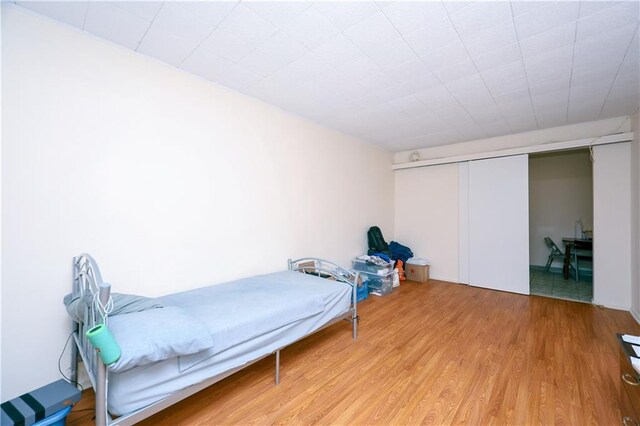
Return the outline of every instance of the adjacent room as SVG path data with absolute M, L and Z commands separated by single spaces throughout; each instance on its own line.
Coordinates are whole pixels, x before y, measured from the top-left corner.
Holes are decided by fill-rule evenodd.
M 593 192 L 592 153 L 587 148 L 569 151 L 529 156 L 530 256 L 530 290 L 532 294 L 591 303 L 593 296 Z M 584 246 L 576 250 L 575 241 Z M 569 246 L 569 258 L 565 250 Z
M 0 2 L 1 43 L 0 424 L 46 425 L 339 424 L 640 424 L 640 2 L 636 0 L 355 1 L 215 0 L 189 1 L 26 1 Z

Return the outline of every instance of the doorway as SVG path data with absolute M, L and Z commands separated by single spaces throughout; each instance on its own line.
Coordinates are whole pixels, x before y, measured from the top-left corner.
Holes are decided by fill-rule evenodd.
M 529 245 L 530 293 L 542 296 L 591 303 L 593 299 L 593 258 L 592 254 L 593 234 L 593 167 L 589 149 L 577 150 L 529 155 Z M 573 251 L 565 260 L 565 255 L 568 248 Z

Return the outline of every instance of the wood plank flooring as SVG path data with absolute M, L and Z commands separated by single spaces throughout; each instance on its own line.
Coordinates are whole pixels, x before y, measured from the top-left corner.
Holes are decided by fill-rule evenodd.
M 270 357 L 157 414 L 141 423 L 147 425 L 272 424 L 330 424 L 334 425 L 373 424 L 571 424 L 620 424 L 617 332 L 640 334 L 640 327 L 628 312 L 601 308 L 582 303 L 493 291 L 431 280 L 428 284 L 405 282 L 389 296 L 371 297 L 359 305 L 361 319 L 358 340 L 352 341 L 349 322 L 338 324 L 281 351 L 281 385 L 274 386 L 274 358 Z M 88 390 L 68 418 L 68 425 L 92 424 L 93 393 Z

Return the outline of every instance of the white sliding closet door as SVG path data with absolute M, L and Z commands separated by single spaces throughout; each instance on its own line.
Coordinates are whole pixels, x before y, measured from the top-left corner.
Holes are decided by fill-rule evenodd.
M 528 155 L 520 155 L 484 160 L 470 161 L 468 171 L 468 228 L 469 236 L 468 245 L 469 285 L 529 295 L 529 224 L 528 191 Z

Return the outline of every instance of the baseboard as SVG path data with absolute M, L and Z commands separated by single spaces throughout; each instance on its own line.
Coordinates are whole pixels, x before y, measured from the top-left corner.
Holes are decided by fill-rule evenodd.
M 440 281 L 457 284 L 461 284 L 456 280 L 454 280 L 450 277 L 447 277 L 437 276 L 430 275 L 429 278 L 431 280 Z
M 628 306 L 624 306 L 615 304 L 611 304 L 599 302 L 594 300 L 593 303 L 594 305 L 599 306 L 610 309 L 619 310 L 630 312 L 631 312 L 630 307 Z M 638 321 L 638 318 L 635 319 Z
M 640 313 L 638 312 L 633 308 L 631 308 L 629 312 L 630 312 L 633 317 L 636 321 L 636 322 L 640 324 Z

